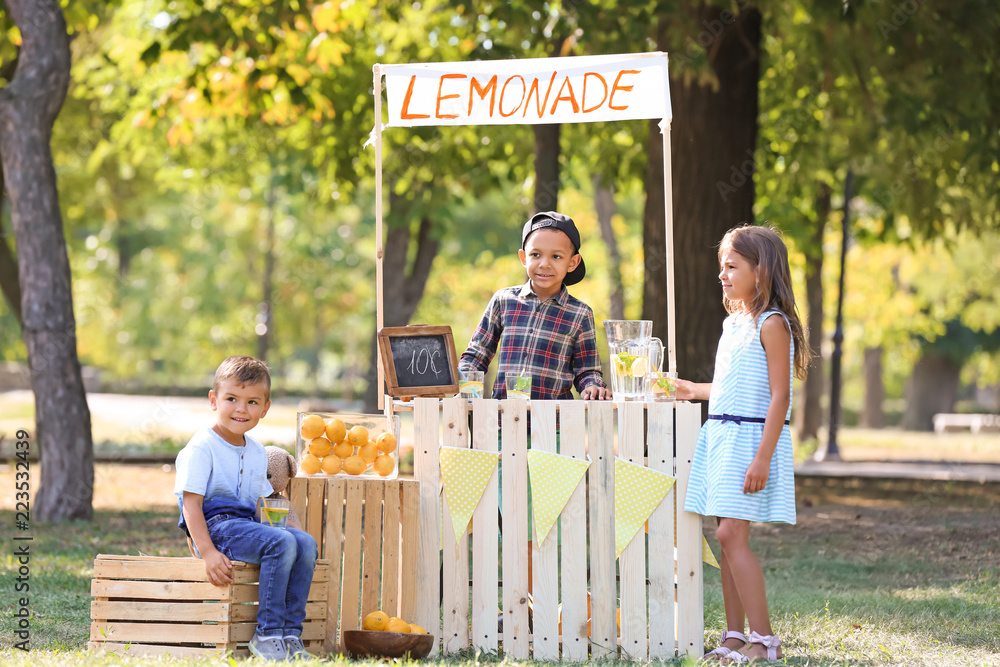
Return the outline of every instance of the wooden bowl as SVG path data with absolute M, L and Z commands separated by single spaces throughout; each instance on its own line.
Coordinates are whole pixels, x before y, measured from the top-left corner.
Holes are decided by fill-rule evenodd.
M 349 655 L 355 659 L 370 657 L 396 658 L 408 655 L 414 659 L 424 658 L 429 654 L 434 640 L 433 635 L 389 632 L 385 631 L 345 630 L 343 634 L 343 643 Z

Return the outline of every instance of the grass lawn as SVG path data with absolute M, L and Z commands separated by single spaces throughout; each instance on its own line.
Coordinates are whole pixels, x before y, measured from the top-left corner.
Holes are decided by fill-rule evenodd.
M 774 623 L 785 644 L 787 665 L 1000 665 L 1000 493 L 998 488 L 949 484 L 835 485 L 804 482 L 799 494 L 799 523 L 794 526 L 754 526 L 754 543 L 765 569 Z M 8 547 L 0 561 L 0 584 L 6 611 L 0 618 L 0 663 L 5 665 L 218 664 L 203 660 L 105 658 L 86 653 L 93 558 L 100 553 L 186 556 L 171 498 L 173 473 L 158 466 L 97 465 L 93 523 L 31 524 L 31 652 L 13 650 L 16 564 L 13 557 L 13 528 L 8 529 Z M 706 567 L 705 613 L 708 642 L 713 642 L 724 628 L 718 570 Z M 13 527 L 12 491 L 0 493 L 0 524 Z M 497 661 L 496 657 L 465 655 L 444 661 L 450 666 Z M 14 472 L 0 469 L 0 489 L 14 489 Z M 713 530 L 705 530 L 717 551 Z M 679 660 L 667 664 L 695 664 Z

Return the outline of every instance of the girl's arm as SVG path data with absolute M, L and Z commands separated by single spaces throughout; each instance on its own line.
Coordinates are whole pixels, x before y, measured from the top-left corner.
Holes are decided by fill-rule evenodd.
M 676 400 L 709 400 L 711 391 L 712 383 L 696 383 L 680 379 L 676 379 Z
M 765 489 L 768 480 L 772 457 L 782 430 L 790 401 L 790 353 L 791 337 L 790 332 L 783 318 L 778 315 L 771 315 L 762 325 L 760 339 L 766 355 L 771 399 L 765 420 L 762 438 L 755 457 L 748 468 L 745 476 L 744 493 L 752 493 Z

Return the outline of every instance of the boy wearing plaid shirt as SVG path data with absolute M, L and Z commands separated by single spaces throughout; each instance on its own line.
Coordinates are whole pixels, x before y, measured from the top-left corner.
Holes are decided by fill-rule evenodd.
M 531 399 L 571 399 L 574 384 L 584 400 L 610 400 L 612 396 L 604 381 L 596 341 L 593 312 L 588 305 L 569 295 L 566 286 L 580 282 L 585 274 L 585 265 L 579 253 L 580 235 L 572 219 L 558 212 L 551 211 L 535 214 L 523 227 L 521 249 L 517 252 L 529 278 L 527 284 L 501 289 L 493 295 L 470 343 L 460 360 L 459 369 L 485 371 L 499 349 L 498 371 L 493 388 L 493 398 L 506 398 L 505 376 L 509 373 L 532 375 Z

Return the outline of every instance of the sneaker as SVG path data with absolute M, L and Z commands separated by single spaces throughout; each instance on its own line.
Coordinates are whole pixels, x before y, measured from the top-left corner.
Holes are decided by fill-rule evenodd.
M 262 638 L 256 633 L 248 645 L 249 650 L 255 656 L 270 661 L 281 661 L 286 659 L 287 652 L 284 641 L 280 637 L 266 638 Z
M 285 636 L 284 641 L 287 651 L 287 660 L 309 660 L 314 657 L 305 648 L 299 636 Z

